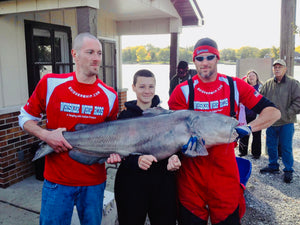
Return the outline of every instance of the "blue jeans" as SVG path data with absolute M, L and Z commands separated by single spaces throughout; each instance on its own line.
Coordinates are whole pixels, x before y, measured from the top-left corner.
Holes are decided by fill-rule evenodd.
M 73 211 L 74 205 L 76 205 L 77 210 L 81 225 L 100 225 L 102 218 L 103 201 L 104 195 L 104 190 L 107 182 L 98 185 L 92 186 L 67 186 L 54 183 L 44 179 L 44 183 L 42 193 L 42 203 L 40 217 L 40 225 L 70 225 Z
M 266 141 L 267 149 L 269 157 L 269 167 L 273 169 L 279 169 L 278 158 L 278 143 L 282 144 L 281 145 L 282 155 L 282 161 L 284 165 L 284 167 L 283 171 L 293 171 L 293 162 L 294 164 L 293 154 L 292 143 L 294 131 L 294 123 L 284 125 L 280 126 L 272 126 L 266 129 Z

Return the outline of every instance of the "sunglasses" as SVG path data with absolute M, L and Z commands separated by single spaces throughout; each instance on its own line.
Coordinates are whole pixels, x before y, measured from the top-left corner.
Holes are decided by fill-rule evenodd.
M 196 60 L 200 62 L 201 62 L 205 59 L 207 59 L 207 61 L 209 61 L 213 60 L 216 56 L 217 55 L 209 55 L 207 56 L 199 56 L 195 57 Z
M 187 72 L 187 69 L 181 70 L 183 69 L 179 69 L 178 72 L 178 73 L 183 74 Z

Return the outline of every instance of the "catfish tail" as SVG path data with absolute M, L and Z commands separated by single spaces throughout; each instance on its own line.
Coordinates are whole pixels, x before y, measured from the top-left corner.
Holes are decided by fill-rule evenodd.
M 40 142 L 40 146 L 39 148 L 36 152 L 34 158 L 31 160 L 34 161 L 47 155 L 55 151 L 49 146 L 49 145 L 44 142 L 42 142 L 41 144 Z

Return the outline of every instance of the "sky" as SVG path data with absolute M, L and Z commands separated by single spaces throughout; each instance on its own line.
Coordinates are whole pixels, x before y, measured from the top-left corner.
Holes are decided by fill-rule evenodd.
M 280 33 L 281 11 L 281 0 L 197 0 L 200 8 L 204 17 L 204 25 L 200 27 L 186 27 L 182 29 L 182 32 L 179 36 L 179 47 L 188 47 L 193 46 L 200 38 L 209 37 L 216 41 L 220 50 L 228 48 L 238 49 L 244 46 L 256 47 L 260 49 L 265 48 L 270 48 L 274 46 L 278 48 L 280 45 Z M 130 47 L 149 44 L 162 48 L 170 45 L 170 34 L 165 34 L 163 35 L 122 36 L 122 48 Z M 296 1 L 296 25 L 300 26 L 300 0 Z M 295 37 L 295 47 L 300 46 L 300 36 L 298 33 Z

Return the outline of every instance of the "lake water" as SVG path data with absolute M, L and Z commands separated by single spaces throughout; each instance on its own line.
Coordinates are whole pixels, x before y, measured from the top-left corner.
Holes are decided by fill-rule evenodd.
M 131 87 L 133 80 L 133 76 L 135 72 L 141 69 L 148 69 L 154 73 L 156 78 L 156 93 L 160 98 L 162 102 L 161 106 L 166 109 L 168 109 L 168 105 L 167 102 L 169 98 L 169 93 L 168 95 L 169 87 L 169 65 L 145 64 L 146 65 L 136 64 L 122 64 L 122 88 L 128 88 L 127 95 L 127 100 L 133 100 L 137 98 Z M 232 76 L 236 76 L 236 66 L 232 65 L 218 64 L 218 72 L 221 73 Z M 294 71 L 294 77 L 300 81 L 300 66 L 295 66 Z M 191 69 L 195 69 L 194 63 L 188 66 Z

